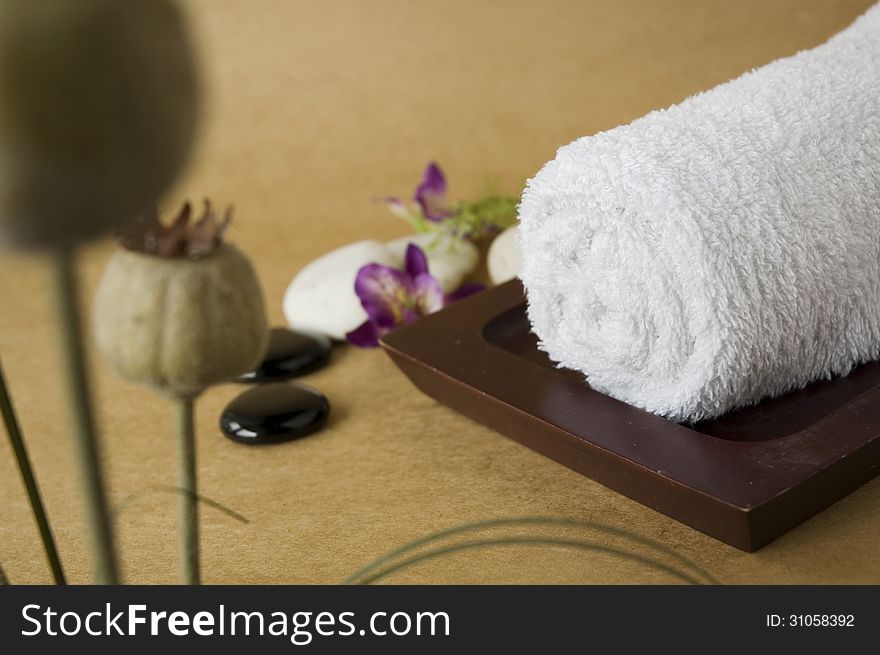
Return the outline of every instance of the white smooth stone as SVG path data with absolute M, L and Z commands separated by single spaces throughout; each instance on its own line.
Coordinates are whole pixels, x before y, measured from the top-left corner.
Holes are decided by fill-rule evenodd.
M 428 262 L 429 273 L 438 281 L 445 292 L 449 293 L 458 289 L 465 277 L 475 269 L 479 262 L 479 251 L 472 242 L 447 236 L 438 237 L 434 234 L 420 233 L 394 240 L 385 244 L 398 261 L 397 266 L 402 269 L 408 244 L 413 243 L 418 246 L 425 252 Z
M 363 323 L 368 318 L 354 290 L 354 282 L 358 270 L 369 262 L 395 267 L 399 266 L 398 258 L 382 243 L 370 240 L 353 243 L 330 252 L 311 262 L 298 273 L 287 288 L 283 301 L 283 310 L 288 323 L 292 328 L 323 333 L 336 340 L 345 340 L 345 334 Z
M 521 261 L 521 256 L 516 243 L 516 237 L 517 227 L 515 226 L 507 229 L 497 236 L 490 246 L 487 256 L 487 266 L 490 279 L 496 285 L 508 281 L 517 277 Z

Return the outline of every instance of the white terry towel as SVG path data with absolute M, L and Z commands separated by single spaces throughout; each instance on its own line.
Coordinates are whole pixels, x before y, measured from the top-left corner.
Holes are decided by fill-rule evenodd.
M 880 356 L 880 5 L 876 5 L 850 27 L 821 46 L 775 62 L 662 111 L 655 111 L 629 125 L 577 140 L 563 148 L 527 185 L 520 206 L 521 278 L 527 291 L 529 317 L 542 349 L 561 366 L 581 371 L 595 390 L 677 421 L 697 421 L 803 386 L 815 380 L 845 374 L 856 365 Z

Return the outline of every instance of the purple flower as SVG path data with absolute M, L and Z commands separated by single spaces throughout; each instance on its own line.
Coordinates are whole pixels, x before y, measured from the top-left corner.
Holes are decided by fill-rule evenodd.
M 389 196 L 376 199 L 380 202 L 384 202 L 395 215 L 405 219 L 409 218 L 410 212 L 403 200 L 398 197 L 392 196 Z
M 438 222 L 453 215 L 446 196 L 447 186 L 445 177 L 441 169 L 435 162 L 430 162 L 423 173 L 422 179 L 416 189 L 414 198 L 420 207 L 425 218 L 434 222 Z
M 360 267 L 355 280 L 355 290 L 369 318 L 355 330 L 345 334 L 349 343 L 366 348 L 378 346 L 381 337 L 395 328 L 437 311 L 446 305 L 482 289 L 481 285 L 466 285 L 453 294 L 446 296 L 437 280 L 429 274 L 427 259 L 423 251 L 414 244 L 409 244 L 406 251 L 404 271 L 374 263 Z

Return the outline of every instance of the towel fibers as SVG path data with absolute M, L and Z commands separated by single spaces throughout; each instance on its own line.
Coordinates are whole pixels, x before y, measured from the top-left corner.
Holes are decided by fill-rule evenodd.
M 529 317 L 542 349 L 561 366 L 581 371 L 595 390 L 673 420 L 689 422 L 712 417 L 818 380 L 846 374 L 857 364 L 880 357 L 880 5 L 876 5 L 847 29 L 819 47 L 778 61 L 622 127 L 577 140 L 566 146 L 529 181 L 521 201 L 518 243 L 522 256 L 520 275 L 527 292 Z

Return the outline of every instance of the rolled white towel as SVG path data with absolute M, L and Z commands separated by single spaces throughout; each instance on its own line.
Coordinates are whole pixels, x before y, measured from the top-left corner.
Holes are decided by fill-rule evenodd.
M 522 256 L 520 275 L 527 291 L 529 316 L 542 348 L 561 366 L 581 371 L 595 390 L 677 421 L 696 421 L 823 379 L 848 373 L 855 365 L 880 356 L 880 5 L 876 5 L 850 27 L 821 46 L 775 62 L 662 111 L 656 111 L 628 125 L 570 143 L 529 182 L 521 200 L 518 243 Z

